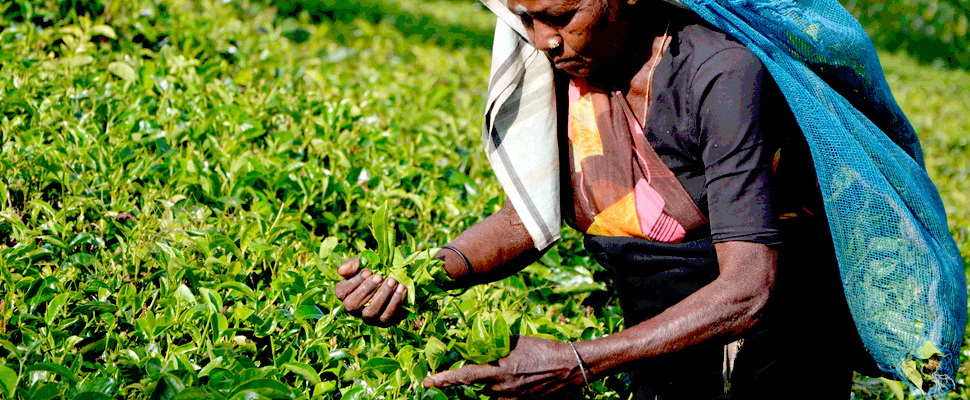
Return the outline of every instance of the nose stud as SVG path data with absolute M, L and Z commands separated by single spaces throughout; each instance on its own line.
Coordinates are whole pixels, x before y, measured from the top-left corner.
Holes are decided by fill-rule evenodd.
M 553 37 L 548 40 L 547 45 L 550 51 L 558 48 L 562 45 L 562 39 L 559 37 Z

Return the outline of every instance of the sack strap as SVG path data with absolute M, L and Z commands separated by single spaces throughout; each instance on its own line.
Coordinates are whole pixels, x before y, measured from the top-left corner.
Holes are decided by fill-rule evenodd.
M 614 121 L 627 121 L 631 133 L 634 133 L 634 144 L 645 160 L 645 166 L 641 163 L 641 168 L 647 168 L 643 175 L 651 177 L 650 185 L 665 199 L 664 213 L 676 220 L 687 231 L 706 225 L 708 221 L 680 181 L 649 144 L 629 104 L 622 95 L 613 94 L 611 98 L 613 112 L 623 114 L 614 116 Z

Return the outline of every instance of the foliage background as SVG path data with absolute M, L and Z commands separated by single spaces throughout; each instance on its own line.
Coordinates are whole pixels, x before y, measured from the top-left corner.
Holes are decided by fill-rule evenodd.
M 348 255 L 376 244 L 366 226 L 372 211 L 386 200 L 404 250 L 438 246 L 500 206 L 501 194 L 477 146 L 483 95 L 486 85 L 492 18 L 472 0 L 189 1 L 16 0 L 0 4 L 0 397 L 27 399 L 66 398 L 476 398 L 469 387 L 446 393 L 424 392 L 417 385 L 427 371 L 461 364 L 453 346 L 473 333 L 471 320 L 502 315 L 516 332 L 578 341 L 614 332 L 622 321 L 600 272 L 572 236 L 523 274 L 440 303 L 436 314 L 415 315 L 397 329 L 371 329 L 341 311 L 332 291 L 335 266 Z M 930 174 L 941 190 L 965 263 L 970 255 L 970 162 L 967 157 L 969 131 L 967 0 L 845 1 L 846 6 L 863 22 L 879 47 L 890 84 L 922 138 Z M 890 398 L 894 394 L 881 382 L 859 376 L 854 385 L 855 398 Z M 625 383 L 618 376 L 598 383 L 589 396 L 613 399 Z M 969 398 L 966 351 L 953 398 Z M 812 387 L 808 379 L 792 391 Z

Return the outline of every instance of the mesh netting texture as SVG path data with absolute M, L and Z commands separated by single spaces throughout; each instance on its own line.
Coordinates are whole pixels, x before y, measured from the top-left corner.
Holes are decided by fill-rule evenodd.
M 843 285 L 855 324 L 870 354 L 882 370 L 934 396 L 952 390 L 967 318 L 967 290 L 962 259 L 948 228 L 942 200 L 925 171 L 919 139 L 891 94 L 873 44 L 861 26 L 836 0 L 681 0 L 686 6 L 711 23 L 740 40 L 762 60 L 786 96 L 811 149 L 838 258 Z M 939 349 L 935 360 L 927 360 L 926 348 Z

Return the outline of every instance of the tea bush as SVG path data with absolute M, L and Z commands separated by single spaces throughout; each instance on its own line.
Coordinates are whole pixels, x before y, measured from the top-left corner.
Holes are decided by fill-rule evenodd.
M 524 273 L 455 297 L 439 295 L 396 328 L 372 328 L 343 312 L 333 293 L 336 266 L 351 254 L 393 245 L 402 256 L 439 246 L 501 205 L 502 195 L 479 149 L 480 114 L 487 81 L 491 16 L 470 1 L 437 0 L 431 8 L 412 0 L 299 3 L 210 0 L 110 1 L 17 0 L 0 5 L 0 336 L 0 397 L 19 399 L 333 398 L 479 398 L 472 387 L 426 391 L 419 384 L 428 373 L 461 365 L 466 357 L 491 357 L 486 348 L 507 345 L 505 332 L 569 340 L 585 340 L 618 331 L 623 319 L 605 284 L 605 274 L 584 254 L 574 233 Z M 884 54 L 890 81 L 923 137 L 932 176 L 940 185 L 961 249 L 969 255 L 966 142 L 970 121 L 963 111 L 969 78 L 965 73 L 917 66 L 905 56 Z M 621 376 L 598 381 L 585 395 L 595 398 L 617 398 L 625 384 Z M 856 396 L 888 396 L 882 384 L 859 378 Z M 388 237 L 373 234 L 374 212 L 386 203 Z M 961 380 L 956 397 L 968 393 Z

